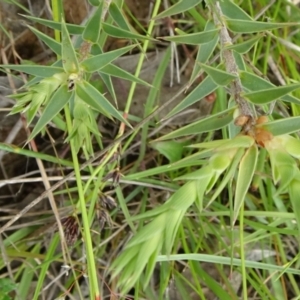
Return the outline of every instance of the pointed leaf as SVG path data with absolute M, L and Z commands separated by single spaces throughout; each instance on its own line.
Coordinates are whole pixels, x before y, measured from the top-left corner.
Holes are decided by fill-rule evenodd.
M 192 159 L 190 159 L 192 160 L 186 163 L 182 163 L 182 165 L 167 166 L 167 168 L 166 170 L 166 166 L 163 166 L 152 168 L 146 171 L 144 171 L 130 175 L 128 175 L 124 178 L 127 180 L 136 180 L 154 175 L 160 174 L 162 173 L 166 173 L 166 171 L 169 171 L 178 170 L 179 168 L 202 165 L 206 162 L 204 161 L 196 161 Z
M 236 153 L 232 161 L 230 166 L 227 170 L 221 181 L 219 182 L 214 191 L 214 193 L 210 198 L 209 202 L 206 205 L 207 208 L 219 195 L 224 189 L 229 181 L 233 179 L 231 178 L 234 178 L 235 174 L 241 159 L 245 152 L 245 150 L 241 148 L 239 148 Z
M 232 1 L 230 0 L 224 0 L 219 2 L 222 12 L 222 14 L 229 18 L 230 19 L 249 20 L 249 21 L 253 20 L 246 12 Z
M 61 31 L 61 26 L 62 28 L 61 22 L 59 22 L 48 20 L 43 18 L 39 18 L 20 14 L 22 16 L 32 21 L 46 26 L 52 29 L 58 30 Z M 66 24 L 67 30 L 70 34 L 82 34 L 84 30 L 85 27 L 83 26 L 71 24 Z
M 152 255 L 148 260 L 146 267 L 145 273 L 145 277 L 143 281 L 143 287 L 145 291 L 146 289 L 149 285 L 150 280 L 153 278 L 153 272 L 157 264 L 156 262 L 158 254 L 161 252 L 162 245 L 162 241 L 159 241 L 160 243 L 156 248 Z
M 102 6 L 103 2 L 100 3 L 102 4 L 98 6 L 94 13 L 90 18 L 89 16 L 88 22 L 86 25 L 84 30 L 82 36 L 83 39 L 89 42 L 95 43 L 98 41 L 100 34 L 101 19 L 102 11 Z M 99 0 L 98 3 L 99 5 Z
M 210 76 L 208 76 L 190 93 L 174 108 L 171 111 L 165 118 L 166 119 L 180 112 L 186 108 L 201 100 L 205 97 L 210 94 L 217 89 L 218 85 L 212 80 Z
M 132 45 L 125 47 L 112 51 L 100 54 L 92 57 L 85 60 L 81 63 L 81 67 L 87 72 L 94 72 L 101 69 L 116 59 L 134 48 L 137 45 Z
M 235 44 L 230 45 L 225 47 L 225 49 L 228 49 L 233 50 L 241 54 L 244 54 L 250 51 L 250 50 L 262 37 L 262 35 L 258 35 L 251 39 L 245 41 L 241 43 Z
M 165 233 L 163 241 L 164 243 L 164 249 L 163 249 L 166 254 L 171 254 L 175 238 L 176 238 L 177 232 L 180 225 L 185 214 L 186 210 L 175 210 L 177 211 L 170 210 L 167 214 L 167 221 L 168 219 L 167 225 L 165 228 Z
M 171 163 L 178 161 L 180 158 L 181 160 L 183 149 L 183 143 L 179 143 L 174 141 L 166 141 L 164 142 L 160 142 L 152 143 L 151 145 L 154 149 L 158 150 L 158 152 L 165 156 L 170 162 Z
M 43 111 L 41 116 L 33 130 L 28 139 L 29 140 L 33 139 L 39 132 L 43 130 L 48 123 L 59 113 L 68 102 L 71 96 L 71 94 L 68 90 L 67 85 L 63 85 L 58 88 L 49 101 L 47 105 Z
M 109 64 L 105 66 L 98 72 L 100 73 L 104 73 L 114 77 L 120 78 L 125 80 L 129 80 L 131 82 L 135 82 L 149 87 L 153 87 L 150 84 L 143 80 L 120 68 L 118 66 L 111 64 Z
M 189 34 L 183 34 L 175 36 L 163 37 L 159 37 L 162 39 L 182 44 L 186 44 L 197 45 L 204 44 L 210 42 L 215 39 L 218 35 L 219 29 L 212 29 L 212 30 Z
M 238 135 L 231 139 L 215 140 L 213 141 L 195 144 L 189 146 L 189 147 L 194 148 L 204 148 L 208 149 L 210 148 L 216 150 L 220 150 L 236 148 L 248 148 L 254 144 L 254 140 L 253 137 L 244 135 Z
M 125 289 L 127 286 L 127 289 L 134 285 L 139 279 L 144 269 L 148 263 L 149 260 L 154 261 L 156 261 L 157 254 L 161 251 L 163 237 L 162 239 L 161 235 L 156 235 L 156 236 L 142 245 L 136 259 L 135 266 L 135 268 L 131 275 L 127 277 L 129 278 L 124 278 L 124 284 Z M 144 280 L 143 285 L 147 285 L 147 281 L 146 283 Z M 155 266 L 154 262 L 151 269 Z M 155 257 L 152 256 L 154 255 Z
M 23 155 L 27 157 L 38 158 L 42 160 L 50 162 L 55 164 L 59 164 L 67 166 L 72 167 L 74 166 L 72 162 L 70 161 L 59 158 L 40 152 L 36 152 L 18 147 L 18 146 L 11 144 L 0 143 L 0 150 L 12 153 Z
M 295 138 L 289 135 L 285 145 L 285 148 L 288 153 L 294 157 L 299 159 L 300 157 L 300 140 Z
M 241 71 L 240 73 L 240 77 L 243 87 L 250 91 L 256 92 L 256 91 L 268 89 L 272 87 L 277 87 L 268 81 L 258 76 L 251 73 L 245 71 Z M 284 101 L 290 102 L 292 103 L 299 104 L 299 99 L 293 96 L 289 95 L 286 95 L 281 98 Z
M 188 135 L 194 134 L 198 134 L 202 132 L 207 132 L 216 130 L 224 127 L 230 123 L 233 119 L 233 115 L 235 108 L 231 108 L 220 113 L 207 117 L 176 130 L 156 140 L 163 140 L 175 138 Z
M 63 19 L 61 23 L 62 39 L 62 59 L 63 67 L 65 71 L 67 74 L 78 73 L 79 71 L 79 65 L 74 47 L 73 46 L 65 23 Z
M 113 19 L 116 24 L 121 28 L 125 30 L 130 31 L 130 28 L 124 16 L 123 15 L 122 11 L 121 11 L 116 3 L 112 2 L 109 7 L 109 13 Z
M 163 213 L 154 218 L 151 222 L 147 224 L 136 233 L 136 234 L 129 242 L 126 246 L 126 248 L 132 247 L 139 244 L 144 242 L 158 235 L 161 235 L 165 227 L 166 223 L 166 215 L 167 214 Z
M 263 104 L 271 102 L 280 98 L 295 90 L 300 88 L 300 84 L 291 84 L 291 85 L 275 87 L 273 87 L 269 89 L 261 90 L 254 92 L 247 93 L 243 94 L 243 96 L 255 104 Z M 300 104 L 300 100 L 299 98 L 299 102 Z
M 89 83 L 87 81 L 83 81 L 83 82 L 77 84 L 76 87 L 76 92 L 79 97 L 85 102 L 91 106 L 91 107 L 100 112 L 105 111 L 108 116 L 112 116 L 119 120 L 119 121 L 123 122 L 130 127 L 131 127 L 127 120 L 123 118 L 123 117 L 120 113 L 98 90 Z
M 254 172 L 256 168 L 257 159 L 258 155 L 258 150 L 256 145 L 254 145 L 248 149 L 242 159 L 239 165 L 239 169 L 235 194 L 234 203 L 234 211 L 232 224 L 234 224 L 238 216 L 240 209 L 244 202 L 245 197 L 253 178 Z
M 299 170 L 298 173 L 297 180 L 296 178 L 290 183 L 289 188 L 289 192 L 290 200 L 292 204 L 294 214 L 295 214 L 297 226 L 300 235 L 300 199 L 299 197 L 300 193 L 300 189 Z
M 99 71 L 98 73 L 106 87 L 108 91 L 112 97 L 114 101 L 116 107 L 118 107 L 117 99 L 116 94 L 114 88 L 114 87 L 111 76 L 102 72 Z M 106 67 L 102 68 L 105 69 L 105 68 Z
M 194 7 L 198 4 L 202 2 L 202 0 L 188 0 L 190 1 L 184 0 L 180 0 L 180 1 L 165 10 L 161 13 L 157 15 L 154 19 L 164 18 L 170 16 L 174 15 L 179 14 L 188 10 Z
M 225 86 L 227 85 L 233 80 L 237 78 L 238 77 L 234 75 L 222 70 L 205 65 L 201 63 L 200 64 L 201 68 L 205 69 L 204 70 L 212 79 L 217 85 Z
M 282 178 L 281 172 L 281 168 L 285 169 L 289 169 L 292 174 L 294 173 L 295 164 L 296 164 L 294 159 L 286 152 L 281 149 L 274 149 L 271 144 L 270 146 L 272 147 L 268 148 L 267 147 L 268 154 L 269 153 L 272 170 L 272 174 L 273 180 L 276 184 L 283 179 L 284 182 L 289 176 L 286 178 Z M 282 176 L 286 176 L 285 171 L 287 170 L 285 170 Z M 290 177 L 289 181 L 292 179 Z
M 242 34 L 251 33 L 255 33 L 264 31 L 277 29 L 279 28 L 288 27 L 296 25 L 299 25 L 296 23 L 280 23 L 264 22 L 252 21 L 233 19 L 226 19 L 225 21 L 227 26 L 230 31 L 237 33 L 244 33 Z
M 175 210 L 180 210 L 184 212 L 193 204 L 197 196 L 197 189 L 196 187 L 197 181 L 189 181 L 177 190 L 167 201 L 164 205 L 170 209 Z
M 153 38 L 144 36 L 127 30 L 122 29 L 112 25 L 106 23 L 102 23 L 102 27 L 105 33 L 106 33 L 110 36 L 118 38 L 127 39 L 148 40 L 154 40 Z
M 98 6 L 100 4 L 100 0 L 88 0 L 91 5 L 94 6 Z
M 270 132 L 275 136 L 281 135 L 294 133 L 300 130 L 300 116 L 296 116 L 298 117 L 291 117 L 283 119 L 277 120 L 261 124 L 255 126 L 258 128 L 262 128 L 265 130 Z
M 43 78 L 50 77 L 58 73 L 61 73 L 65 70 L 61 69 L 63 68 L 50 66 L 32 65 L 1 65 L 1 68 L 5 68 L 22 72 L 35 76 L 38 76 Z
M 206 166 L 193 172 L 187 173 L 174 179 L 175 180 L 201 180 L 201 181 L 208 177 L 209 178 L 211 179 L 214 173 L 212 167 L 209 165 Z
M 201 69 L 200 65 L 197 63 L 206 63 L 212 54 L 217 44 L 219 39 L 219 35 L 216 35 L 210 42 L 203 44 L 202 44 L 198 47 L 198 51 L 193 70 L 190 81 L 190 85 L 195 80 L 199 73 Z M 214 24 L 210 19 L 206 24 L 204 31 L 205 32 L 216 28 Z
M 47 35 L 46 35 L 38 30 L 31 26 L 27 25 L 32 32 L 48 46 L 53 52 L 59 56 L 61 56 L 61 44 L 56 41 L 52 38 Z
M 296 165 L 297 164 L 292 165 L 288 164 L 278 164 L 277 167 L 280 178 L 280 183 L 276 193 L 277 194 L 285 193 L 292 180 L 293 180 L 295 176 L 299 171 Z

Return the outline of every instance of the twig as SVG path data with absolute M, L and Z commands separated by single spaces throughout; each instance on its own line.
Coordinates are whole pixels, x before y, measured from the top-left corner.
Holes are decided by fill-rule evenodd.
M 227 46 L 232 44 L 232 40 L 225 25 L 223 21 L 223 16 L 219 2 L 218 0 L 214 8 L 215 9 L 211 9 L 213 13 L 214 22 L 217 27 L 221 27 L 220 34 L 220 40 L 222 48 L 223 48 L 222 55 L 225 63 L 226 71 L 231 74 L 232 74 L 238 77 L 233 80 L 231 84 L 230 93 L 233 97 L 237 104 L 240 110 L 241 115 L 249 116 L 251 120 L 254 120 L 254 115 L 250 105 L 241 95 L 243 90 L 241 82 L 239 77 L 238 68 L 233 55 L 233 51 L 229 49 L 223 49 Z

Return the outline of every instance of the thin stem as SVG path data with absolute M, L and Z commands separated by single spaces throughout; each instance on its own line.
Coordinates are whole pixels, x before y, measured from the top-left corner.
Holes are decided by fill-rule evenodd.
M 51 3 L 52 8 L 53 16 L 52 15 L 54 21 L 61 22 L 61 17 L 62 17 L 64 12 L 63 7 L 62 1 L 60 0 L 52 0 Z M 61 38 L 60 34 L 60 30 L 54 30 L 55 41 L 60 42 Z
M 139 77 L 142 66 L 146 55 L 145 54 L 148 48 L 149 44 L 149 40 L 145 40 L 145 41 L 142 48 L 142 52 L 139 60 L 137 66 L 134 76 Z M 149 36 L 151 36 L 155 23 L 155 20 L 152 19 L 157 15 L 161 2 L 160 0 L 157 1 L 155 1 L 155 5 L 153 9 L 152 18 L 150 22 L 148 27 L 147 34 Z M 124 110 L 125 114 L 128 114 L 132 101 L 136 85 L 136 82 L 132 82 L 127 101 L 126 106 Z
M 86 250 L 87 261 L 88 269 L 88 274 L 90 282 L 90 299 L 100 299 L 100 295 L 99 291 L 96 266 L 95 261 L 91 236 L 89 222 L 84 195 L 80 170 L 80 167 L 76 151 L 75 152 L 74 141 L 72 138 L 70 141 L 71 148 L 72 158 L 74 165 L 74 169 L 78 191 L 79 203 L 81 213 L 82 217 L 83 229 L 83 238 Z M 65 107 L 65 114 L 68 132 L 70 134 L 72 130 L 72 124 L 69 109 L 66 105 Z
M 237 78 L 233 80 L 231 84 L 230 93 L 233 97 L 237 104 L 240 110 L 240 114 L 243 115 L 250 116 L 251 120 L 254 120 L 254 115 L 250 105 L 241 95 L 243 90 L 241 82 L 239 75 L 238 68 L 233 55 L 233 51 L 229 49 L 225 49 L 225 46 L 232 45 L 232 40 L 224 23 L 222 20 L 223 16 L 219 2 L 218 0 L 213 8 L 211 6 L 213 12 L 214 22 L 217 27 L 221 27 L 220 34 L 220 42 L 223 49 L 222 54 L 225 63 L 226 71 L 229 73 L 237 76 Z

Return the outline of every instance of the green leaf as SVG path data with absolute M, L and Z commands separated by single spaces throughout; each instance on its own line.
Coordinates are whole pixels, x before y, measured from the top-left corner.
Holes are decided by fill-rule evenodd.
M 31 26 L 27 25 L 30 30 L 40 39 L 53 51 L 56 55 L 61 56 L 61 48 L 62 50 L 61 44 L 56 41 L 52 38 L 47 35 L 46 35 L 38 30 Z
M 146 291 L 146 289 L 149 285 L 151 278 L 153 278 L 153 272 L 157 264 L 156 261 L 158 255 L 161 251 L 162 245 L 162 241 L 160 241 L 161 243 L 155 250 L 148 260 L 146 267 L 145 273 L 145 277 L 143 280 L 143 287 Z
M 27 157 L 38 158 L 42 160 L 50 162 L 56 164 L 65 165 L 63 166 L 73 167 L 73 163 L 70 161 L 58 158 L 55 157 L 41 152 L 37 152 L 21 148 L 15 145 L 10 144 L 0 143 L 0 150 L 7 152 L 12 153 L 23 155 Z
M 295 138 L 291 136 L 288 136 L 288 140 L 286 141 L 285 148 L 288 153 L 294 157 L 299 159 L 300 157 L 300 140 Z
M 174 15 L 179 14 L 188 10 L 194 7 L 202 2 L 202 0 L 181 0 L 172 6 L 166 9 L 161 13 L 157 15 L 154 19 L 164 18 L 170 16 Z
M 181 160 L 184 145 L 181 143 L 174 141 L 168 141 L 164 142 L 160 142 L 152 143 L 151 145 L 154 149 L 158 150 L 158 152 L 164 155 L 170 162 L 171 163 L 178 161 L 180 158 Z
M 270 158 L 272 170 L 272 174 L 273 180 L 276 184 L 280 181 L 283 181 L 283 184 L 287 185 L 292 179 L 295 173 L 296 165 L 296 163 L 294 159 L 286 152 L 281 149 L 277 149 L 273 147 L 272 148 L 272 144 L 271 147 L 267 148 Z M 289 173 L 291 174 L 287 174 L 287 171 L 291 172 Z M 281 169 L 283 169 L 283 173 L 282 171 Z M 282 186 L 282 182 L 281 183 Z
M 106 33 L 110 36 L 118 38 L 127 39 L 148 40 L 154 40 L 153 38 L 144 36 L 127 30 L 122 29 L 112 25 L 106 23 L 102 23 L 102 27 L 105 33 Z
M 91 5 L 94 6 L 98 6 L 100 4 L 100 0 L 88 0 Z
M 241 54 L 243 54 L 248 53 L 253 46 L 262 38 L 262 35 L 258 35 L 253 38 L 245 41 L 241 43 L 229 45 L 230 46 L 225 46 L 225 49 L 233 50 Z
M 289 192 L 290 200 L 292 204 L 294 213 L 296 218 L 296 221 L 299 233 L 300 235 L 300 203 L 299 199 L 300 191 L 300 181 L 299 179 L 300 175 L 298 170 L 298 178 L 291 181 L 290 185 L 289 186 Z
M 236 33 L 244 33 L 242 34 L 251 33 L 255 33 L 264 31 L 277 29 L 289 26 L 288 27 L 296 25 L 299 25 L 296 23 L 280 23 L 262 22 L 246 20 L 229 19 L 225 19 L 225 22 L 229 30 Z
M 124 122 L 127 126 L 131 127 L 127 120 L 123 118 L 123 117 L 120 113 L 98 90 L 89 83 L 86 81 L 84 81 L 77 84 L 76 85 L 76 92 L 79 97 L 85 102 L 93 108 L 98 111 L 102 113 L 103 111 L 105 112 L 107 116 L 112 116 L 119 120 L 119 121 Z
M 206 162 L 204 161 L 197 161 L 191 160 L 191 161 L 184 164 L 181 165 L 183 166 L 173 165 L 175 166 L 170 165 L 166 166 L 161 166 L 149 169 L 149 170 L 129 175 L 126 175 L 125 179 L 128 180 L 136 180 L 158 174 L 165 173 L 170 171 L 177 170 L 182 167 L 189 167 L 194 166 L 201 165 Z
M 107 67 L 107 66 L 100 71 L 98 73 L 111 96 L 113 97 L 114 102 L 117 108 L 117 98 L 115 92 L 114 87 L 111 76 L 101 71 Z M 101 91 L 101 87 L 99 86 L 95 86 L 95 84 L 93 84 L 97 89 Z M 99 85 L 99 82 L 98 83 Z
M 251 268 L 265 270 L 269 272 L 282 272 L 300 275 L 300 270 L 297 268 L 289 268 L 285 265 L 282 266 L 277 264 L 264 263 L 251 260 L 243 260 L 236 258 L 229 257 L 216 255 L 203 254 L 199 254 L 189 253 L 190 254 L 160 255 L 157 258 L 157 262 L 174 261 L 178 261 L 193 260 L 203 262 L 209 262 L 215 264 L 225 265 L 232 266 L 240 266 L 244 265 L 248 268 Z
M 215 39 L 218 35 L 219 29 L 212 29 L 212 30 L 200 32 L 201 33 L 183 34 L 176 36 L 160 37 L 160 38 L 165 40 L 182 44 L 186 44 L 197 45 L 204 44 L 210 42 Z M 178 32 L 176 29 L 174 30 Z
M 79 65 L 74 47 L 73 46 L 65 23 L 63 19 L 61 23 L 62 39 L 62 59 L 63 67 L 65 71 L 67 74 L 78 73 L 79 71 Z
M 190 81 L 190 84 L 195 80 L 199 73 L 201 69 L 199 63 L 206 63 L 212 54 L 217 44 L 219 39 L 219 35 L 216 35 L 210 42 L 203 44 L 199 45 L 197 55 L 194 66 Z M 216 28 L 214 24 L 210 19 L 206 24 L 204 31 L 205 32 Z
M 33 120 L 37 115 L 37 113 L 40 108 L 43 103 L 44 105 L 45 96 L 44 94 L 38 93 L 33 93 L 32 96 L 32 100 L 28 107 L 28 110 L 26 110 L 27 114 L 27 120 L 29 126 Z
M 232 159 L 230 167 L 227 170 L 221 181 L 219 181 L 217 186 L 215 188 L 214 193 L 210 198 L 209 202 L 206 205 L 207 208 L 221 193 L 225 188 L 229 181 L 233 179 L 231 178 L 234 178 L 235 174 L 241 159 L 245 152 L 246 151 L 242 148 L 238 148 L 238 149 L 233 159 Z
M 0 291 L 7 294 L 11 292 L 12 291 L 17 288 L 17 285 L 11 280 L 13 279 L 7 278 L 0 278 Z
M 235 154 L 237 150 L 235 149 L 231 151 L 220 151 L 214 155 L 210 158 L 209 163 L 214 171 L 220 173 L 224 172 L 225 169 L 227 169 L 231 162 L 232 158 Z
M 112 64 L 109 64 L 100 69 L 99 73 L 102 73 L 115 77 L 130 81 L 131 82 L 135 82 L 149 87 L 153 87 L 150 84 L 143 80 L 120 68 L 119 67 Z
M 253 178 L 254 172 L 256 168 L 257 159 L 258 155 L 258 149 L 256 145 L 254 145 L 248 149 L 242 159 L 239 165 L 239 170 L 237 180 L 237 184 L 235 193 L 234 204 L 234 211 L 233 215 L 232 226 L 236 222 L 240 209 L 244 202 L 245 197 Z
M 276 194 L 278 194 L 285 193 L 291 182 L 295 177 L 295 176 L 299 171 L 295 162 L 295 164 L 292 165 L 288 164 L 278 164 L 277 167 L 280 178 L 280 183 L 278 188 L 277 189 Z
M 170 139 L 193 134 L 200 134 L 198 133 L 213 131 L 224 127 L 230 123 L 233 119 L 233 115 L 235 108 L 231 108 L 231 109 L 226 110 L 217 114 L 207 117 L 176 130 L 158 139 L 159 140 L 163 140 Z
M 195 171 L 188 173 L 185 174 L 174 179 L 175 180 L 201 180 L 201 181 L 208 177 L 210 179 L 212 178 L 213 174 L 213 170 L 211 166 L 209 165 L 206 166 L 201 168 Z
M 277 87 L 268 81 L 258 76 L 248 72 L 244 71 L 240 71 L 240 77 L 242 84 L 244 88 L 250 91 L 256 92 L 256 91 L 268 89 L 273 87 Z M 299 99 L 293 96 L 287 95 L 286 95 L 282 97 L 283 102 L 284 101 L 290 102 L 292 103 L 299 104 Z
M 29 140 L 33 139 L 39 132 L 43 130 L 48 123 L 59 113 L 68 102 L 71 96 L 71 94 L 68 90 L 67 85 L 61 85 L 53 95 L 49 101 L 47 105 L 43 111 L 41 116 L 33 130 L 28 139 Z
M 174 115 L 180 112 L 186 108 L 201 100 L 202 99 L 213 92 L 213 91 L 217 89 L 218 85 L 214 82 L 210 76 L 208 76 L 190 93 L 187 96 L 187 97 L 182 100 L 176 107 L 172 109 L 170 113 L 169 112 L 165 118 L 165 119 L 169 118 Z
M 257 92 L 244 93 L 243 96 L 255 104 L 263 104 L 271 102 L 280 98 L 295 90 L 300 88 L 300 84 L 291 84 L 291 85 L 275 87 L 268 89 L 256 91 Z M 300 103 L 300 98 L 299 100 L 299 105 Z
M 129 31 L 130 31 L 130 29 L 129 25 L 128 25 L 126 20 L 121 11 L 116 3 L 112 2 L 109 7 L 109 13 L 113 19 L 114 21 L 118 26 L 124 30 Z
M 210 66 L 205 65 L 201 63 L 200 64 L 201 68 L 208 74 L 217 85 L 225 86 L 229 84 L 232 81 L 238 77 L 225 71 L 221 70 L 217 68 L 214 68 Z
M 40 291 L 42 290 L 44 282 L 45 282 L 45 278 L 47 275 L 48 270 L 55 255 L 55 252 L 57 247 L 60 240 L 60 238 L 58 234 L 52 238 L 47 248 L 47 250 L 44 262 L 41 266 L 41 270 L 39 274 L 35 289 L 35 293 L 33 297 L 33 300 L 37 300 L 39 297 Z
M 42 18 L 33 17 L 33 16 L 24 15 L 20 14 L 22 16 L 32 21 L 46 26 L 53 29 L 61 31 L 62 25 L 62 23 L 60 22 L 53 21 Z M 71 24 L 66 24 L 67 30 L 70 34 L 78 34 L 78 35 L 83 33 L 85 27 L 83 26 Z
M 170 209 L 175 210 L 179 210 L 183 212 L 187 212 L 186 211 L 194 202 L 197 196 L 197 191 L 196 184 L 199 182 L 195 181 L 190 181 L 186 183 L 175 192 L 167 201 L 164 205 L 165 206 Z
M 1 65 L 1 68 L 5 69 L 4 68 L 26 73 L 34 76 L 38 76 L 43 78 L 50 77 L 58 73 L 61 73 L 65 70 L 61 69 L 63 68 L 50 66 L 32 65 Z
M 94 72 L 101 69 L 116 59 L 134 48 L 137 45 L 132 45 L 125 47 L 112 51 L 100 54 L 92 57 L 85 60 L 81 63 L 81 67 L 87 72 Z
M 87 23 L 83 32 L 82 37 L 83 39 L 89 42 L 95 43 L 98 41 L 100 34 L 101 23 L 101 19 L 103 2 L 102 0 L 101 5 L 99 5 L 99 2 L 98 0 L 98 6 L 94 13 L 91 17 L 89 17 L 88 23 Z
M 26 265 L 23 272 L 18 288 L 18 293 L 24 297 L 23 299 L 26 299 L 31 298 L 30 286 L 31 286 L 34 277 L 34 273 L 33 271 L 38 265 L 37 261 L 33 258 L 27 258 L 26 261 Z M 30 252 L 33 255 L 37 255 L 40 253 L 41 249 L 41 244 L 36 242 L 33 248 Z M 41 287 L 36 287 L 35 292 L 35 293 L 39 294 Z M 33 300 L 35 300 L 38 298 L 33 297 Z
M 253 20 L 246 12 L 232 1 L 230 0 L 223 0 L 219 2 L 222 12 L 222 14 L 231 19 L 247 20 L 249 21 Z
M 167 214 L 163 213 L 157 216 L 153 220 L 138 231 L 136 235 L 132 238 L 126 246 L 126 248 L 132 247 L 136 245 L 140 244 L 158 235 L 162 235 L 162 233 L 165 227 L 166 221 L 166 215 Z
M 171 210 L 167 212 L 167 226 L 165 226 L 165 230 L 164 239 L 163 238 L 164 245 L 163 249 L 164 253 L 171 254 L 171 253 L 178 229 L 180 225 L 185 214 L 186 210 Z
M 209 149 L 209 148 L 213 149 L 217 151 L 220 150 L 236 148 L 246 148 L 251 147 L 254 143 L 254 139 L 250 136 L 242 135 L 238 135 L 233 138 L 234 139 L 229 139 L 217 140 L 201 143 L 191 145 L 188 147 L 195 148 L 200 148 Z
M 270 132 L 275 136 L 294 133 L 300 130 L 300 116 L 296 116 L 298 117 L 291 117 L 284 119 L 277 120 L 261 124 L 255 126 L 258 128 L 262 128 Z

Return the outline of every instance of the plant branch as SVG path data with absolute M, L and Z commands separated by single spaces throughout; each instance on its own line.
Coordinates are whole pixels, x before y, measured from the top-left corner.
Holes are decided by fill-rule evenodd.
M 236 62 L 234 58 L 233 51 L 224 47 L 232 44 L 232 40 L 225 25 L 223 21 L 223 16 L 219 2 L 218 0 L 213 8 L 211 6 L 211 10 L 213 13 L 214 22 L 217 27 L 221 27 L 220 34 L 219 33 L 222 50 L 222 54 L 227 72 L 238 77 L 232 81 L 230 89 L 230 93 L 236 102 L 240 110 L 241 115 L 249 116 L 251 120 L 254 120 L 254 115 L 250 105 L 247 100 L 244 99 L 241 94 L 243 91 L 242 85 L 239 76 L 238 68 Z

